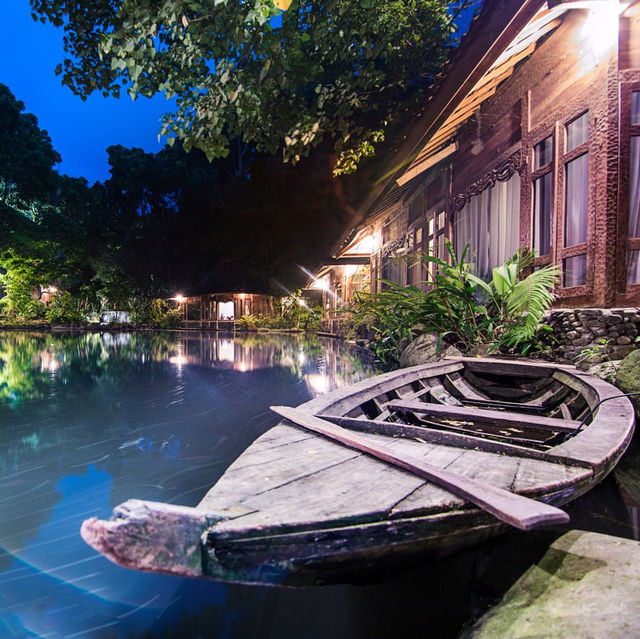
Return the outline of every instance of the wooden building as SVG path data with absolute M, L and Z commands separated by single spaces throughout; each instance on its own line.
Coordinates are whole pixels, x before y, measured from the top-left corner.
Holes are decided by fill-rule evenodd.
M 340 261 L 361 247 L 367 247 L 371 288 L 375 290 L 380 277 L 405 285 L 429 279 L 424 266 L 401 258 L 420 249 L 443 257 L 445 237 L 451 239 L 458 254 L 470 242 L 478 275 L 487 276 L 519 247 L 531 246 L 537 251 L 536 265 L 557 264 L 562 268 L 562 280 L 556 292 L 558 308 L 640 306 L 640 2 L 621 3 L 616 0 L 493 0 L 486 3 L 445 68 L 424 109 L 396 154 L 389 158 L 390 177 L 375 187 L 360 210 L 361 222 L 347 233 L 334 257 Z M 328 264 L 321 274 L 327 283 L 342 278 L 343 302 L 353 288 L 342 266 Z
M 195 296 L 172 298 L 179 303 L 183 313 L 182 328 L 205 330 L 233 330 L 235 323 L 240 317 L 248 315 L 274 317 L 276 312 L 276 298 L 272 296 L 263 294 L 237 293 L 212 293 Z

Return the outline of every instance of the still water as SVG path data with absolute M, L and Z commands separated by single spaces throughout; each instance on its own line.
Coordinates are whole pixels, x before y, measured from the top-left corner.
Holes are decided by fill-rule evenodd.
M 376 373 L 349 345 L 328 339 L 258 334 L 244 337 L 165 334 L 113 333 L 71 335 L 0 332 L 0 637 L 174 638 L 290 638 L 456 637 L 465 622 L 503 592 L 543 550 L 550 534 L 527 536 L 511 533 L 484 546 L 429 565 L 409 566 L 369 584 L 293 590 L 229 585 L 134 572 L 115 566 L 84 544 L 79 534 L 80 523 L 88 516 L 108 518 L 113 507 L 130 497 L 195 506 L 215 481 L 252 441 L 278 421 L 267 409 L 270 404 L 296 405 L 316 395 Z M 573 526 L 637 538 L 638 508 L 633 496 L 640 484 L 640 466 L 633 451 L 622 466 L 626 490 L 622 492 L 611 478 L 572 507 Z

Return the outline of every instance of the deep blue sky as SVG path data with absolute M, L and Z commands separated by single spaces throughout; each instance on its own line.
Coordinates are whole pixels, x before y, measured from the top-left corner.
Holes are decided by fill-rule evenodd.
M 140 147 L 148 151 L 158 151 L 163 147 L 157 140 L 160 116 L 172 106 L 161 95 L 151 99 L 139 98 L 134 102 L 126 94 L 118 100 L 94 94 L 85 102 L 61 85 L 59 77 L 54 74 L 54 67 L 63 60 L 62 30 L 31 20 L 29 0 L 3 0 L 2 5 L 2 18 L 0 22 L 0 83 L 7 84 L 17 99 L 25 103 L 26 110 L 38 118 L 40 126 L 48 132 L 52 139 L 54 147 L 62 156 L 62 162 L 57 167 L 60 172 L 76 177 L 86 177 L 90 182 L 107 179 L 109 175 L 106 147 L 117 144 Z

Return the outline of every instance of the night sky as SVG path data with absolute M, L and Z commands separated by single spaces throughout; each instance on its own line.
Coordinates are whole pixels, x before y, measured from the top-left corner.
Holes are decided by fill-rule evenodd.
M 94 94 L 85 102 L 61 85 L 60 78 L 54 74 L 55 65 L 63 60 L 62 40 L 63 31 L 47 24 L 32 21 L 28 0 L 11 0 L 2 2 L 2 18 L 0 22 L 0 83 L 6 84 L 17 98 L 25 103 L 26 111 L 32 113 L 38 118 L 40 126 L 48 132 L 52 139 L 54 148 L 62 155 L 62 162 L 57 168 L 62 173 L 75 177 L 86 177 L 90 182 L 107 179 L 109 175 L 106 147 L 117 144 L 139 147 L 154 152 L 163 148 L 157 137 L 161 115 L 173 106 L 162 95 L 150 100 L 141 97 L 134 102 L 126 94 L 119 100 Z

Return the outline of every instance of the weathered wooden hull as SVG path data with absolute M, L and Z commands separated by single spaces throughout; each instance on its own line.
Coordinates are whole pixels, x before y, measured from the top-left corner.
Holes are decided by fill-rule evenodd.
M 244 583 L 295 586 L 351 580 L 355 575 L 415 557 L 445 555 L 499 533 L 505 526 L 492 516 L 421 477 L 300 429 L 285 420 L 259 438 L 241 455 L 195 509 L 131 501 L 116 509 L 112 521 L 86 520 L 82 532 L 84 539 L 118 564 L 140 569 Z M 598 408 L 594 420 L 582 429 L 577 420 L 603 399 L 619 394 L 616 388 L 569 367 L 465 358 L 388 373 L 315 399 L 299 407 L 309 413 L 337 420 L 344 418 L 369 439 L 397 454 L 409 454 L 476 480 L 559 506 L 585 493 L 610 471 L 626 448 L 633 431 L 633 409 L 626 398 L 611 399 Z M 503 412 L 495 427 L 487 407 L 503 409 L 516 401 L 492 399 L 469 386 L 464 375 L 489 382 L 498 369 L 501 375 L 526 380 L 519 388 L 534 389 L 521 397 L 522 413 Z M 446 414 L 454 403 L 484 403 L 479 429 L 495 428 L 475 446 L 466 421 L 452 420 Z M 430 412 L 429 420 L 444 418 L 426 430 L 438 443 L 415 437 L 423 426 L 421 412 Z M 549 428 L 574 435 L 562 443 L 548 444 L 541 432 Z M 404 437 L 389 437 L 374 429 L 406 427 Z M 529 418 L 540 444 L 518 423 Z M 553 402 L 571 392 L 572 400 L 560 410 Z M 427 395 L 431 404 L 415 407 L 411 398 Z M 511 438 L 535 443 L 516 448 L 503 440 Z M 509 390 L 495 384 L 493 396 Z M 392 422 L 400 417 L 410 420 L 406 424 Z M 461 407 L 462 415 L 474 413 Z

